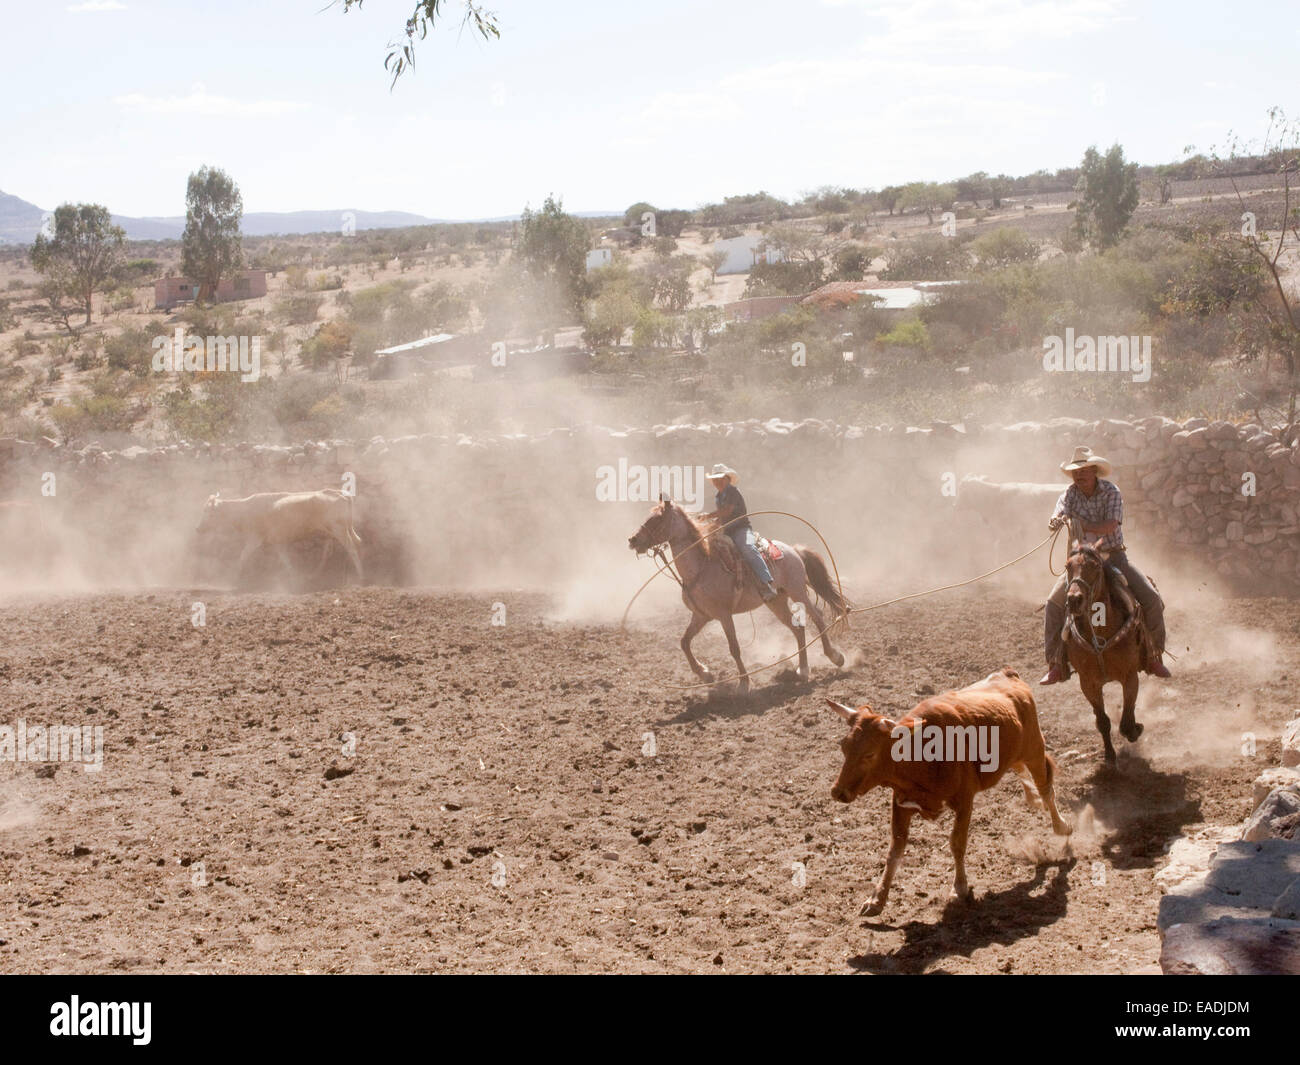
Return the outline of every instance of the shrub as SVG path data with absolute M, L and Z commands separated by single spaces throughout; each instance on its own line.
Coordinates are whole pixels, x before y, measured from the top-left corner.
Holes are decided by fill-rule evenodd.
M 353 342 L 353 331 L 346 323 L 326 322 L 320 327 L 315 335 L 303 344 L 301 356 L 312 369 L 319 370 L 326 367 L 332 362 L 347 355 Z
M 1040 250 L 1038 243 L 1020 230 L 1007 227 L 1001 227 L 981 235 L 972 242 L 971 247 L 978 261 L 978 266 L 981 270 L 998 269 L 1018 263 L 1032 262 L 1037 260 Z
M 112 394 L 93 395 L 81 394 L 70 401 L 54 405 L 50 410 L 50 417 L 66 441 L 95 431 L 129 431 L 135 416 L 125 397 Z
M 929 332 L 924 322 L 918 319 L 907 319 L 900 322 L 888 333 L 882 334 L 876 338 L 880 344 L 913 348 L 921 348 L 928 349 L 930 345 L 930 337 Z
M 882 279 L 895 280 L 942 280 L 951 279 L 966 271 L 969 266 L 969 255 L 967 249 L 950 238 L 927 234 L 905 242 L 901 242 L 885 251 L 887 268 L 882 274 Z
M 109 369 L 131 372 L 138 377 L 146 377 L 152 369 L 154 333 L 143 327 L 133 329 L 128 328 L 120 333 L 105 337 L 103 345 Z
M 316 320 L 324 297 L 318 295 L 306 294 L 298 294 L 282 298 L 276 305 L 276 314 L 286 319 L 289 324 L 299 325 L 310 324 Z

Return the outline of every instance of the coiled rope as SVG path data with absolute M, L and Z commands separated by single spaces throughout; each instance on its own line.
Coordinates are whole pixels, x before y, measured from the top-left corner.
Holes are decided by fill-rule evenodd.
M 810 645 L 842 623 L 847 627 L 848 614 L 868 612 L 911 599 L 919 598 L 973 584 L 1021 562 L 1050 542 L 1048 557 L 1048 567 L 1053 576 L 1061 575 L 1051 567 L 1056 541 L 1065 525 L 1053 530 L 1034 546 L 1017 557 L 990 570 L 967 580 L 937 587 L 864 606 L 849 606 L 830 624 L 809 639 L 805 634 L 802 648 L 774 662 L 737 674 L 736 679 L 747 678 L 776 667 L 796 657 Z M 781 511 L 755 511 L 731 520 L 718 527 L 718 531 L 746 516 L 778 515 L 793 518 L 803 523 L 815 533 L 825 549 L 834 573 L 840 600 L 846 603 L 837 565 L 828 543 L 813 523 L 793 513 Z M 620 624 L 620 632 L 626 636 L 626 621 L 633 604 L 645 588 L 663 572 L 669 571 L 689 597 L 685 584 L 672 568 L 672 562 L 666 560 L 639 588 L 627 605 Z M 685 685 L 665 684 L 665 688 L 672 690 L 686 690 L 717 685 L 724 677 Z M 684 554 L 708 538 L 711 532 L 695 541 L 680 553 Z

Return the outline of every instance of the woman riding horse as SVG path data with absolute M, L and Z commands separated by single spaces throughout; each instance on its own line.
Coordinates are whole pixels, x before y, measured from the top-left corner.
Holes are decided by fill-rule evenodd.
M 721 524 L 727 523 L 724 530 L 757 577 L 764 602 L 772 600 L 779 594 L 768 568 L 756 545 L 755 534 L 749 522 L 744 498 L 735 486 L 739 476 L 736 471 L 723 464 L 716 464 L 707 476 L 715 491 L 715 511 L 701 517 Z

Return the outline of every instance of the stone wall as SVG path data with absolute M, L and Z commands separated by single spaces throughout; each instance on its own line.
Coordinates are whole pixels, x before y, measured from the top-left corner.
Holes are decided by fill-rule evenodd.
M 1126 500 L 1126 534 L 1133 552 L 1187 560 L 1246 586 L 1290 593 L 1300 585 L 1300 451 L 1261 426 L 1151 418 L 1135 422 L 1061 420 L 1010 425 L 843 426 L 812 420 L 665 426 L 625 431 L 594 427 L 566 428 L 532 436 L 421 436 L 294 445 L 175 445 L 114 451 L 0 439 L 0 498 L 39 501 L 62 551 L 96 574 L 109 568 L 123 583 L 180 581 L 203 501 L 214 491 L 231 498 L 255 492 L 343 486 L 345 474 L 356 478 L 356 524 L 370 578 L 383 582 L 452 583 L 486 573 L 519 580 L 568 574 L 591 564 L 587 545 L 596 542 L 621 551 L 648 509 L 646 499 L 599 504 L 595 490 L 598 468 L 619 463 L 696 467 L 723 461 L 738 469 L 750 508 L 790 510 L 815 522 L 844 561 L 870 559 L 883 568 L 953 542 L 952 500 L 941 492 L 945 474 L 979 473 L 997 481 L 1060 482 L 1059 464 L 1081 443 L 1110 459 Z M 809 531 L 780 519 L 762 519 L 773 535 L 809 541 Z M 1043 523 L 1015 532 L 1030 547 L 1047 531 Z M 54 495 L 41 493 L 53 474 Z

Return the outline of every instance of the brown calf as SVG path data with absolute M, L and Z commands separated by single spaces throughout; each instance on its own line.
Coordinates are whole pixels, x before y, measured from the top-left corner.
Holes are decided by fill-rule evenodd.
M 938 818 L 945 805 L 956 811 L 951 846 L 956 868 L 952 899 L 969 900 L 973 894 L 967 882 L 964 861 L 974 795 L 996 784 L 1009 768 L 1020 776 L 1030 807 L 1046 805 L 1056 834 L 1069 835 L 1072 830 L 1058 814 L 1052 787 L 1055 763 L 1046 752 L 1032 692 L 1016 672 L 1007 667 L 971 686 L 924 700 L 899 722 L 874 714 L 868 705 L 855 710 L 831 700 L 827 701 L 852 729 L 841 745 L 845 759 L 831 796 L 847 804 L 879 785 L 892 788 L 891 845 L 885 871 L 872 900 L 861 911 L 864 916 L 882 912 L 898 865 L 906 845 L 911 819 L 918 812 L 929 821 Z

